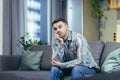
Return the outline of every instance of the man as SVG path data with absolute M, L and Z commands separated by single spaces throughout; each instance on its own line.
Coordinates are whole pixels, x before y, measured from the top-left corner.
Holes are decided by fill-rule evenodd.
M 71 80 L 77 80 L 86 75 L 91 74 L 95 74 L 96 72 L 95 70 L 99 68 L 97 64 L 95 62 L 91 55 L 89 45 L 88 45 L 86 40 L 80 33 L 76 33 L 69 30 L 69 28 L 68 24 L 66 20 L 62 18 L 57 18 L 57 19 L 53 21 L 52 25 L 54 30 L 55 36 L 55 43 L 53 47 L 52 47 L 53 49 L 52 60 L 51 62 L 53 66 L 51 69 L 50 78 L 50 80 L 63 80 L 64 76 L 67 75 L 71 74 Z

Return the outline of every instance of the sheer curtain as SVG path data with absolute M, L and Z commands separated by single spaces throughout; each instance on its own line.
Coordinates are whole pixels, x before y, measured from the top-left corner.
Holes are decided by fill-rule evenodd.
M 3 0 L 3 55 L 17 55 L 21 52 L 20 51 L 17 45 L 18 40 L 20 36 L 24 34 L 24 0 Z

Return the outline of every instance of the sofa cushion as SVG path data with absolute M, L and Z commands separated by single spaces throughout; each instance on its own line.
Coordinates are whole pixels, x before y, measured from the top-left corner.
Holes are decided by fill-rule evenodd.
M 33 51 L 37 51 L 40 50 L 44 51 L 44 53 L 42 57 L 42 59 L 40 65 L 41 65 L 40 68 L 42 70 L 50 70 L 52 65 L 51 64 L 52 50 L 51 46 L 49 45 L 44 45 L 40 46 L 33 46 L 31 50 Z
M 96 62 L 97 63 L 99 64 L 101 54 L 103 51 L 104 46 L 104 42 L 102 41 L 96 41 L 92 42 L 88 42 L 88 44 L 89 44 L 91 49 L 92 55 Z
M 0 71 L 14 70 L 18 70 L 19 69 L 19 65 L 21 60 L 21 56 L 17 55 L 12 55 L 14 56 L 8 55 L 0 55 Z
M 114 50 L 120 48 L 120 43 L 114 42 L 106 42 L 104 50 L 101 57 L 100 66 L 102 65 L 106 58 L 109 53 Z
M 115 50 L 113 50 L 113 51 L 109 53 L 104 62 L 101 68 L 101 70 L 102 72 L 106 72 L 110 73 L 114 71 L 120 64 L 120 48 L 119 48 Z
M 42 71 L 1 71 L 0 74 L 0 80 L 49 80 L 50 78 L 50 71 L 44 71 L 40 70 Z
M 43 52 L 44 51 L 23 51 L 21 62 L 20 66 L 20 70 L 40 70 L 40 63 Z
M 115 72 L 111 73 L 107 74 L 109 73 L 102 73 L 94 74 L 93 76 L 85 77 L 84 77 L 80 80 L 120 80 L 120 72 Z

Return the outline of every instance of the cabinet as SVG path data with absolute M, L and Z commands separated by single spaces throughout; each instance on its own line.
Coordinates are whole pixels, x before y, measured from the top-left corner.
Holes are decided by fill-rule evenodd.
M 110 7 L 114 9 L 120 9 L 120 0 L 110 0 Z

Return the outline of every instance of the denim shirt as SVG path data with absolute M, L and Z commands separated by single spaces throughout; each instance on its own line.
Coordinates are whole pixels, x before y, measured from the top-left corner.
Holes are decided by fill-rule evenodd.
M 68 68 L 76 66 L 83 65 L 88 66 L 90 68 L 94 68 L 99 69 L 99 67 L 94 60 L 91 54 L 91 51 L 89 46 L 85 38 L 79 33 L 77 33 L 70 31 L 68 35 L 68 37 L 66 41 L 65 40 L 64 44 L 60 44 L 56 39 L 55 42 L 55 43 L 52 47 L 53 50 L 52 59 L 56 60 L 61 62 L 62 64 L 60 67 L 64 69 L 64 68 Z M 66 62 L 63 61 L 64 51 L 65 47 L 68 47 L 68 43 L 69 45 L 69 49 L 73 51 L 74 52 L 73 55 L 76 56 L 74 59 Z

